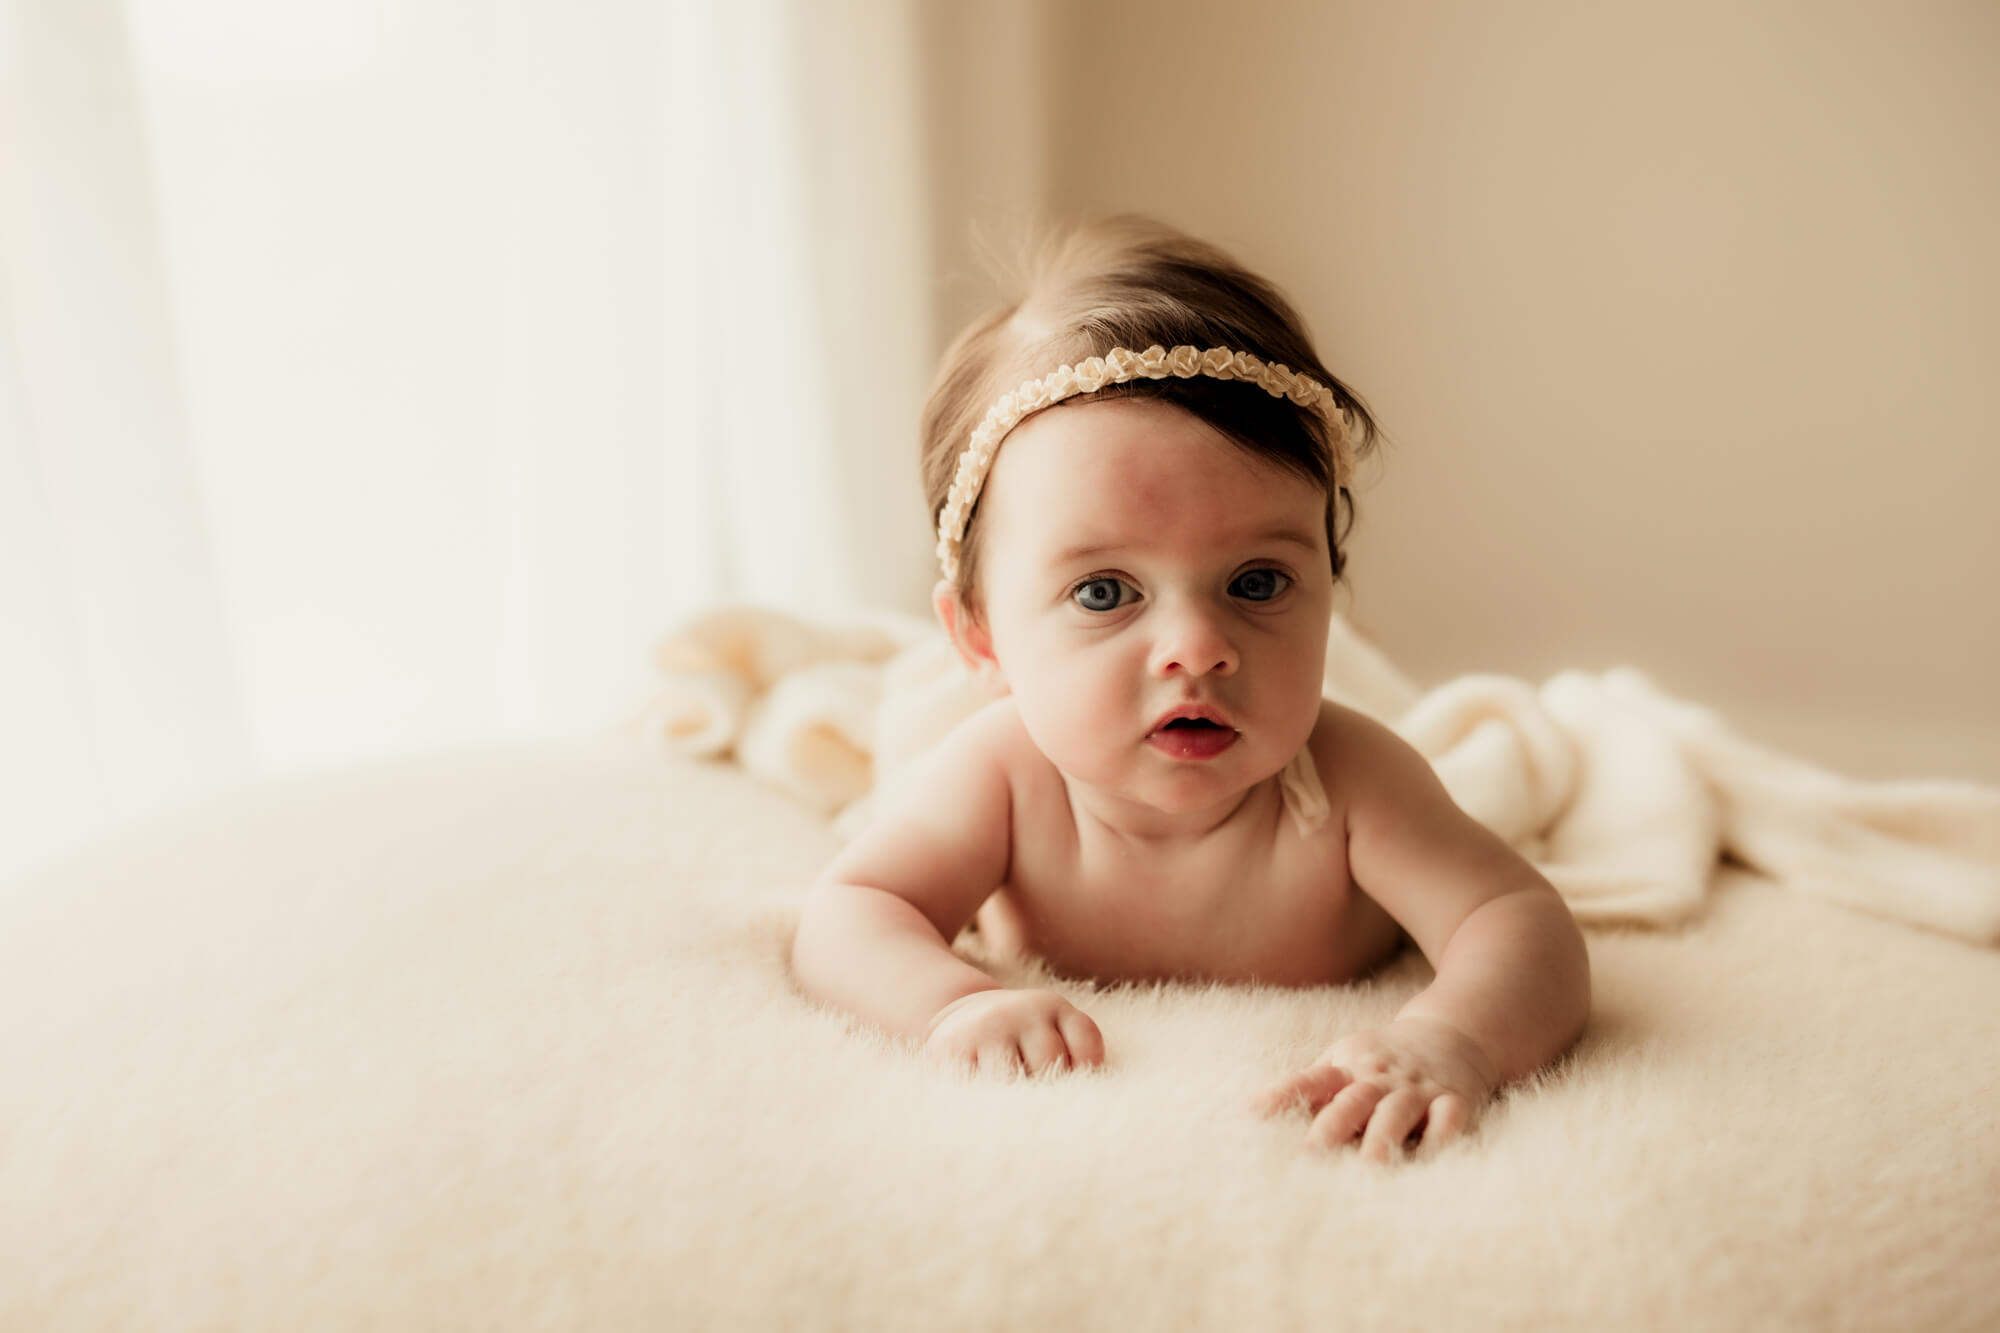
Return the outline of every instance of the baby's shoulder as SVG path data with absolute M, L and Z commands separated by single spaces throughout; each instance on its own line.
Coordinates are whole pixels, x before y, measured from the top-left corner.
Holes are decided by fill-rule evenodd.
M 1385 723 L 1350 707 L 1326 698 L 1307 744 L 1322 784 L 1332 802 L 1338 806 L 1344 798 L 1367 790 L 1388 764 L 1413 751 L 1410 746 Z
M 949 734 L 945 739 L 963 752 L 981 755 L 996 762 L 1010 765 L 1019 761 L 1024 752 L 1040 757 L 1027 732 L 1017 702 L 1010 696 L 1003 696 L 986 703 L 967 716 Z
M 1463 818 L 1430 759 L 1389 725 L 1360 711 L 1325 700 L 1309 744 L 1331 807 L 1350 837 L 1361 823 L 1402 827 L 1421 820 Z
M 981 705 L 958 720 L 937 739 L 888 777 L 888 788 L 899 794 L 907 788 L 933 792 L 940 784 L 951 785 L 1004 783 L 1008 786 L 1028 756 L 1039 758 L 1020 718 L 1018 707 L 1012 697 L 1002 697 Z

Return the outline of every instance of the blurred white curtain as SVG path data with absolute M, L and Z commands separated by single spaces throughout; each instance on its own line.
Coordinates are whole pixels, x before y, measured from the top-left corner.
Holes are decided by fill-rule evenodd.
M 645 694 L 648 645 L 677 618 L 715 598 L 744 597 L 809 611 L 879 604 L 920 611 L 930 575 L 912 441 L 929 349 L 913 0 L 128 0 L 0 0 L 0 876 L 114 822 L 260 774 L 472 741 L 586 731 L 618 721 Z

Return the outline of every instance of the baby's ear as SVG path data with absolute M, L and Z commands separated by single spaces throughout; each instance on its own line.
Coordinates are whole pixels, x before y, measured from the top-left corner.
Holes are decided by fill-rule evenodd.
M 934 611 L 970 674 L 989 695 L 998 698 L 1010 692 L 993 650 L 990 632 L 951 581 L 941 580 L 934 586 L 933 599 Z

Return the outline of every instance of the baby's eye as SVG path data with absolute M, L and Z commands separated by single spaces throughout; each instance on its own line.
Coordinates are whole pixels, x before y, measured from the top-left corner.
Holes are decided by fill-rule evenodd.
M 1101 577 L 1085 580 L 1070 591 L 1072 600 L 1083 609 L 1094 612 L 1106 612 L 1114 609 L 1132 598 L 1126 595 L 1133 592 L 1123 580 L 1113 577 Z
M 1238 576 L 1231 584 L 1229 590 L 1232 595 L 1254 602 L 1269 601 L 1283 592 L 1291 583 L 1290 577 L 1274 569 L 1264 568 L 1249 570 Z

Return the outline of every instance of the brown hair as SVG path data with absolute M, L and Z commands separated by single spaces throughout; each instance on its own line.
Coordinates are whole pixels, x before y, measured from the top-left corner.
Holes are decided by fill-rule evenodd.
M 944 353 L 922 417 L 922 471 L 934 528 L 946 501 L 960 454 L 994 400 L 1026 380 L 1123 346 L 1135 352 L 1157 345 L 1240 350 L 1310 376 L 1329 388 L 1347 417 L 1353 455 L 1363 457 L 1377 437 L 1375 422 L 1358 397 L 1321 364 L 1302 319 L 1278 290 L 1217 248 L 1148 218 L 1127 215 L 1074 225 L 1050 237 L 1029 262 L 1016 301 L 972 323 Z M 1335 580 L 1346 565 L 1339 545 L 1352 527 L 1355 512 L 1347 486 L 1332 485 L 1332 453 L 1327 424 L 1317 413 L 1250 385 L 1200 376 L 1137 380 L 1103 387 L 1090 398 L 1151 397 L 1169 401 L 1203 420 L 1244 450 L 1319 485 L 1327 494 L 1326 525 Z M 979 547 L 976 504 L 960 549 L 958 588 L 971 603 Z

